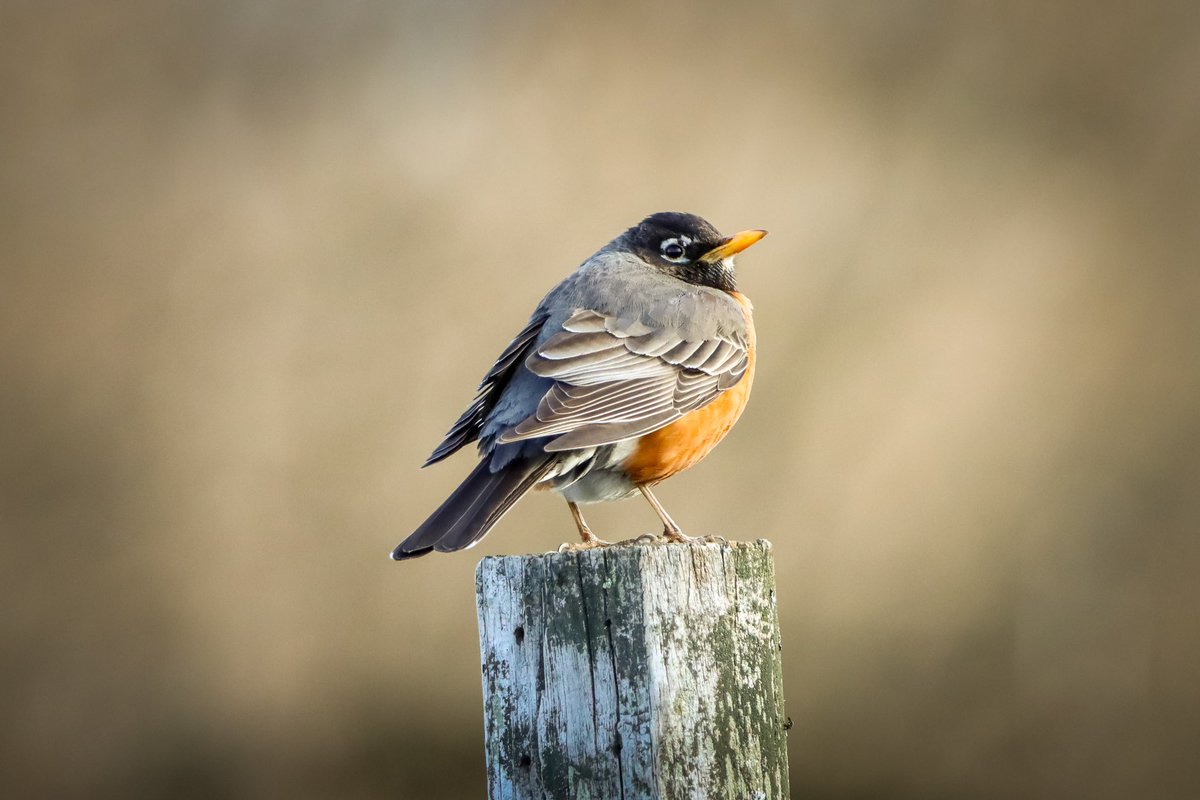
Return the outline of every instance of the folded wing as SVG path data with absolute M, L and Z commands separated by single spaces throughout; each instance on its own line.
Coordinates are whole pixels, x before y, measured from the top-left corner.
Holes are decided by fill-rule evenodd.
M 587 309 L 578 311 L 563 323 L 563 330 L 548 339 L 524 361 L 528 370 L 554 381 L 552 388 L 541 398 L 536 412 L 500 436 L 500 444 L 542 437 L 554 437 L 544 448 L 550 452 L 598 446 L 637 437 L 664 427 L 689 412 L 707 404 L 739 381 L 749 365 L 745 337 L 716 335 L 702 339 L 689 339 L 667 326 L 656 328 L 637 320 L 621 320 Z

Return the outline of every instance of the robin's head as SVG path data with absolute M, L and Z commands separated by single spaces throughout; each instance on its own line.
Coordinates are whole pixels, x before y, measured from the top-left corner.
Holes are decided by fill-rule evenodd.
M 617 240 L 617 245 L 626 247 L 653 268 L 687 282 L 732 292 L 736 287 L 734 256 L 767 235 L 764 230 L 748 230 L 727 238 L 701 217 L 683 212 L 661 212 L 649 216 Z

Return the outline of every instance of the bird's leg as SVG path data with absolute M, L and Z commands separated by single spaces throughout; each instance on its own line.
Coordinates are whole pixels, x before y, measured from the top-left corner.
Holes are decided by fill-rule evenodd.
M 609 542 L 599 539 L 591 530 L 584 519 L 578 504 L 567 500 L 567 503 L 578 530 L 583 546 L 588 548 L 600 546 L 609 546 Z
M 651 505 L 664 525 L 663 537 L 668 541 L 678 543 L 684 543 L 694 541 L 693 537 L 686 536 L 646 485 L 639 485 L 639 490 Z

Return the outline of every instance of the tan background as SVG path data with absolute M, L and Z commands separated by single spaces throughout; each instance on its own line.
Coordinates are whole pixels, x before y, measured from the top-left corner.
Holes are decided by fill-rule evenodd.
M 571 534 L 567 510 L 551 496 L 528 497 L 475 552 L 395 565 L 385 555 L 469 470 L 469 455 L 422 473 L 417 468 L 544 290 L 621 229 L 656 209 L 695 210 L 725 230 L 764 226 L 773 234 L 741 259 L 742 287 L 757 303 L 762 356 L 754 400 L 734 435 L 706 464 L 664 486 L 661 497 L 689 529 L 776 542 L 796 798 L 1197 797 L 1200 507 L 1200 6 L 1180 3 L 942 3 L 610 4 L 387 2 L 11 2 L 0 9 L 0 492 L 2 625 L 0 771 L 8 797 L 480 798 L 484 789 L 472 571 L 479 554 L 547 550 Z M 619 537 L 653 529 L 650 510 L 633 501 L 593 511 L 596 529 Z

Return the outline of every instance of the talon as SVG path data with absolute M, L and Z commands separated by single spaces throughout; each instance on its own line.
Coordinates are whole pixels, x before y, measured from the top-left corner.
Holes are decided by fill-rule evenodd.
M 659 542 L 659 536 L 652 534 L 644 534 L 636 537 L 620 540 L 612 544 L 612 546 L 628 546 L 649 545 Z
M 704 542 L 712 544 L 718 544 L 728 546 L 729 542 L 726 537 L 719 535 L 709 535 L 702 538 Z
M 557 553 L 578 552 L 603 547 L 607 547 L 612 546 L 612 543 L 599 539 L 593 535 L 590 539 L 579 542 L 564 542 L 557 548 Z
M 684 544 L 696 542 L 698 540 L 685 534 L 680 530 L 675 529 L 665 529 L 663 535 L 668 542 Z
M 587 528 L 583 528 L 580 532 L 582 541 L 576 546 L 580 549 L 591 549 L 597 547 L 610 547 L 612 543 L 599 538 Z

